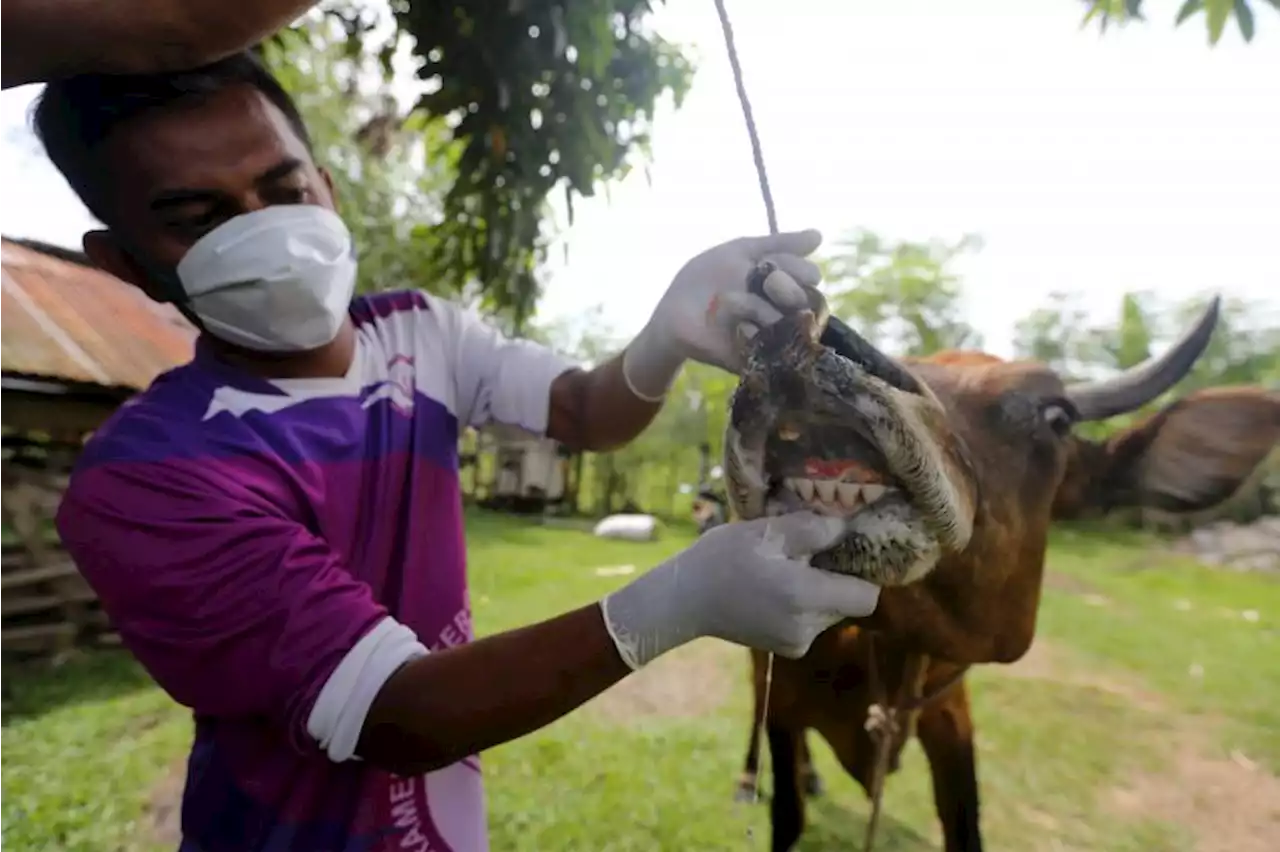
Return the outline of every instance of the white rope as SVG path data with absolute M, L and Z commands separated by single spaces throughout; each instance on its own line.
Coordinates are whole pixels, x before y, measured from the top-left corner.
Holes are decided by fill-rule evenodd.
M 727 51 L 739 100 L 741 105 L 753 152 L 753 157 L 766 211 L 770 234 L 779 233 L 774 203 L 764 163 L 761 143 L 744 83 L 743 75 L 736 48 L 731 24 L 723 0 L 714 0 L 721 24 Z

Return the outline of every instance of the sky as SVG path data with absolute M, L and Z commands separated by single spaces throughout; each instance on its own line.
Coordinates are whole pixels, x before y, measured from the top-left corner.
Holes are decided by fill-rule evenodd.
M 922 239 L 979 233 L 985 246 L 962 264 L 966 311 L 995 354 L 1009 355 L 1013 324 L 1057 290 L 1075 292 L 1098 320 L 1117 316 L 1120 293 L 1141 288 L 1177 300 L 1215 289 L 1226 295 L 1268 300 L 1280 322 L 1280 18 L 1257 2 L 1257 36 L 1246 46 L 1232 23 L 1218 46 L 1210 49 L 1202 17 L 1172 26 L 1179 3 L 1146 0 L 1148 22 L 1100 33 L 1080 26 L 1084 5 L 1074 0 L 787 0 L 727 0 L 782 229 L 820 228 L 828 246 L 852 228 L 868 228 L 886 237 Z M 710 0 L 670 0 L 654 15 L 657 31 L 691 49 L 699 67 L 682 110 L 665 107 L 654 119 L 652 166 L 575 205 L 575 223 L 562 234 L 569 247 L 567 266 L 559 248 L 551 252 L 540 319 L 574 316 L 600 304 L 604 322 L 622 336 L 638 332 L 681 264 L 721 240 L 767 231 L 764 208 L 714 6 Z M 0 94 L 0 232 L 74 246 L 93 222 L 24 129 L 36 86 Z

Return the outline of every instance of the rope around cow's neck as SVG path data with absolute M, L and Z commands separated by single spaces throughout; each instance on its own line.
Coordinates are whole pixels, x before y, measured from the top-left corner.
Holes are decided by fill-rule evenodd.
M 714 0 L 721 26 L 738 96 L 752 148 L 753 157 L 771 235 L 779 233 L 775 207 L 765 166 L 758 132 L 746 90 L 729 17 L 723 0 Z M 889 705 L 886 724 L 876 724 L 875 713 L 869 713 L 868 727 L 877 743 L 877 753 L 873 771 L 872 808 L 867 827 L 864 844 L 864 852 L 871 852 L 881 809 L 884 780 L 891 755 L 891 745 L 897 730 L 898 716 L 894 704 L 905 704 L 912 698 L 918 699 L 918 694 L 912 697 L 910 685 L 904 684 L 904 701 L 892 703 L 879 699 Z M 766 727 L 773 679 L 774 655 L 768 653 L 764 692 L 759 718 L 752 721 L 759 731 L 767 735 Z M 760 780 L 759 758 L 762 736 L 753 737 L 756 753 L 750 756 L 757 770 L 753 784 L 752 803 L 759 802 Z M 913 684 L 918 691 L 920 683 Z M 877 709 L 879 702 L 872 709 Z

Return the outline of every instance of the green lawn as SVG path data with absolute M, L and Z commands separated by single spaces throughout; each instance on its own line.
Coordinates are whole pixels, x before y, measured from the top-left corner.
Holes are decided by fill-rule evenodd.
M 1280 826 L 1280 683 L 1274 662 L 1280 657 L 1280 584 L 1260 577 L 1214 572 L 1157 553 L 1138 537 L 1064 532 L 1053 543 L 1037 646 L 1027 660 L 1009 669 L 983 668 L 972 677 L 987 841 L 992 850 L 1169 850 L 1263 848 Z M 745 653 L 707 640 L 674 654 L 549 729 L 489 753 L 485 758 L 494 850 L 735 850 L 768 848 L 766 809 L 733 804 L 730 796 L 746 742 L 748 718 Z M 189 742 L 189 721 L 121 654 L 104 653 L 14 679 L 3 728 L 3 842 L 9 850 L 159 849 L 149 807 Z M 473 602 L 478 629 L 486 633 L 528 622 L 597 598 L 629 578 L 595 569 L 626 564 L 642 570 L 689 541 L 684 531 L 647 545 L 601 542 L 573 530 L 542 528 L 489 514 L 469 517 Z M 911 745 L 901 773 L 889 781 L 880 851 L 938 849 L 927 775 L 919 748 Z M 803 849 L 858 848 L 867 807 L 860 793 L 814 737 L 830 795 L 812 803 Z

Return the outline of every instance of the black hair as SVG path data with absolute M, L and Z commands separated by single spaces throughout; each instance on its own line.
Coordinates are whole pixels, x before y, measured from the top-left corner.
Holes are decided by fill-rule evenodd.
M 121 125 L 153 110 L 183 102 L 196 101 L 236 85 L 252 85 L 282 112 L 309 152 L 313 145 L 296 104 L 258 57 L 252 51 L 244 51 L 202 67 L 180 72 L 141 75 L 83 75 L 48 83 L 34 111 L 34 128 L 48 155 L 81 200 L 97 218 L 109 224 L 106 215 L 107 182 L 103 167 L 94 160 L 97 148 Z

